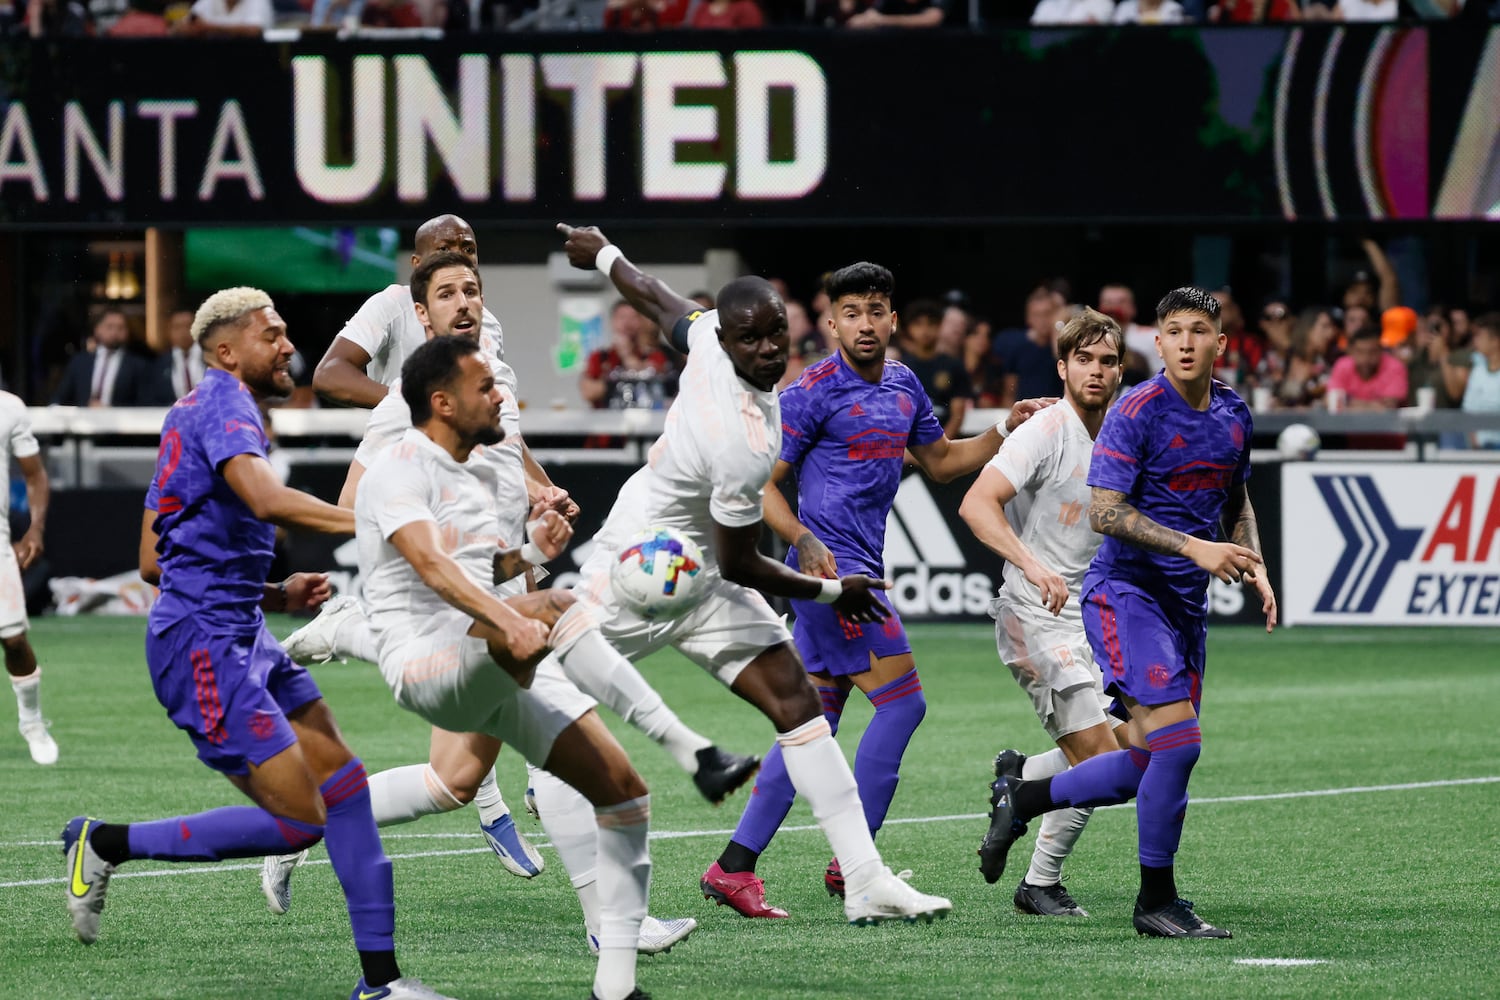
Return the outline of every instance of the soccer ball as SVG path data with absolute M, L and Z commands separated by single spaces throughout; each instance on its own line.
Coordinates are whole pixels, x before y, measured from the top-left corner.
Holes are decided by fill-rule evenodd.
M 701 550 L 690 538 L 673 528 L 657 526 L 639 532 L 625 541 L 610 568 L 610 582 L 615 595 L 622 604 L 640 617 L 650 620 L 667 620 L 677 618 L 691 610 L 698 603 L 704 572 L 704 560 Z
M 1297 423 L 1287 426 L 1280 433 L 1277 440 L 1278 451 L 1286 460 L 1309 460 L 1318 452 L 1321 443 L 1319 433 L 1309 425 Z

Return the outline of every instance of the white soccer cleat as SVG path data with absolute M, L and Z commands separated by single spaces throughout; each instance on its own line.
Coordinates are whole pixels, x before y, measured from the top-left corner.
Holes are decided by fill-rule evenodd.
M 335 640 L 339 627 L 352 618 L 363 617 L 363 611 L 357 599 L 347 595 L 339 595 L 327 601 L 312 620 L 289 635 L 282 643 L 284 649 L 294 662 L 304 665 L 316 663 L 325 663 L 337 657 L 342 663 L 346 656 L 338 650 Z
M 351 994 L 350 1000 L 454 1000 L 454 998 L 441 994 L 414 978 L 402 977 L 379 987 L 369 987 L 362 977 Z
M 91 944 L 97 940 L 100 915 L 105 904 L 105 895 L 114 866 L 103 861 L 93 849 L 90 840 L 92 829 L 100 822 L 92 817 L 78 816 L 66 823 L 62 836 L 65 858 L 65 876 L 67 884 L 67 904 L 75 932 L 82 943 Z
M 638 943 L 638 954 L 653 955 L 669 952 L 671 948 L 691 935 L 699 927 L 695 918 L 681 918 L 661 920 L 648 915 L 642 921 Z M 591 954 L 598 956 L 600 949 L 597 937 L 591 933 L 585 933 Z
M 289 911 L 291 904 L 291 880 L 294 869 L 303 863 L 308 856 L 309 851 L 305 849 L 299 852 L 277 856 L 268 856 L 264 858 L 261 873 L 261 886 L 269 908 L 273 914 L 284 915 Z
M 919 920 L 930 923 L 936 918 L 946 917 L 952 908 L 951 901 L 946 898 L 924 894 L 913 888 L 907 880 L 913 873 L 908 870 L 894 876 L 888 867 L 883 869 L 860 893 L 848 892 L 845 901 L 845 913 L 849 923 L 858 926 L 869 926 L 892 920 L 911 922 Z
M 544 860 L 534 846 L 516 827 L 510 813 L 506 813 L 493 824 L 485 825 L 481 818 L 480 829 L 485 839 L 507 871 L 521 878 L 534 878 L 545 870 Z
M 50 735 L 48 722 L 39 719 L 34 721 L 21 723 L 19 728 L 28 745 L 31 756 L 34 762 L 40 765 L 53 765 L 58 760 L 59 752 L 57 744 Z

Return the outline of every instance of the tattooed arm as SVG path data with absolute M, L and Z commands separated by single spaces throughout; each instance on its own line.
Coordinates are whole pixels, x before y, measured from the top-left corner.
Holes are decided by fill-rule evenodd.
M 1166 527 L 1145 516 L 1127 501 L 1124 493 L 1100 487 L 1093 487 L 1089 514 L 1091 526 L 1098 532 L 1152 552 L 1168 555 L 1179 555 L 1189 559 L 1201 568 L 1227 583 L 1238 582 L 1245 573 L 1262 561 L 1258 552 L 1246 546 L 1232 542 L 1209 542 Z
M 1224 509 L 1223 520 L 1231 542 L 1256 553 L 1258 561 L 1263 563 L 1257 520 L 1245 484 L 1241 483 L 1232 487 Z M 1262 598 L 1263 611 L 1266 616 L 1268 633 L 1273 629 L 1277 618 L 1277 603 L 1264 565 L 1251 565 L 1242 573 L 1242 578 L 1253 585 Z

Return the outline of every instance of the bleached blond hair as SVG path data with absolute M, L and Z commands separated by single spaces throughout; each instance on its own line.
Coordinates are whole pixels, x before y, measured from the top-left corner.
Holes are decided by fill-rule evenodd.
M 250 312 L 264 308 L 274 308 L 273 301 L 265 291 L 247 286 L 241 286 L 221 290 L 212 294 L 200 305 L 195 314 L 191 330 L 193 338 L 202 346 L 207 338 L 218 328 L 226 324 L 238 323 Z

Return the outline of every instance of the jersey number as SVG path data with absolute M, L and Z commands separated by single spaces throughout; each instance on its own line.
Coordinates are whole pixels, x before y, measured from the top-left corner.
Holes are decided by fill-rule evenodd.
M 162 515 L 178 512 L 183 506 L 181 499 L 166 493 L 168 481 L 174 472 L 181 458 L 182 446 L 179 430 L 173 429 L 164 435 L 159 448 L 157 470 L 158 507 L 157 512 Z

